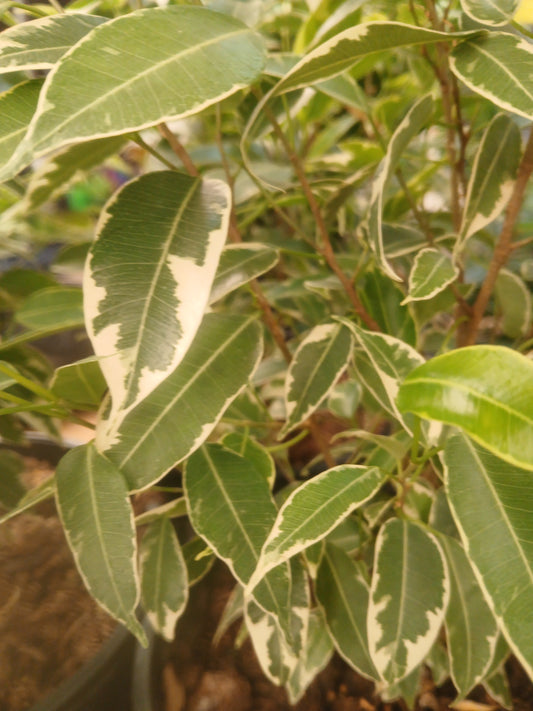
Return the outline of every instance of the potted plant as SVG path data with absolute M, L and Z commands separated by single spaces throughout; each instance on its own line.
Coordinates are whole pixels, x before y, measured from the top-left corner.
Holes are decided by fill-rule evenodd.
M 100 410 L 93 441 L 66 453 L 56 469 L 54 491 L 67 538 L 90 593 L 145 644 L 138 603 L 159 635 L 170 640 L 189 596 L 189 569 L 209 554 L 226 563 L 238 587 L 232 600 L 265 674 L 296 703 L 335 651 L 387 698 L 403 697 L 414 705 L 422 667 L 432 669 L 435 680 L 451 676 L 459 701 L 480 683 L 505 704 L 504 662 L 511 653 L 533 677 L 531 614 L 533 607 L 533 488 L 531 320 L 530 175 L 533 168 L 533 51 L 530 32 L 513 19 L 519 0 L 494 4 L 468 0 L 233 2 L 207 0 L 133 9 L 120 2 L 25 7 L 12 2 L 0 40 L 0 67 L 10 87 L 0 97 L 0 177 L 4 180 L 2 234 L 10 246 L 19 234 L 38 234 L 65 217 L 50 206 L 80 174 L 100 175 L 139 147 L 131 178 L 114 192 L 100 212 L 83 271 L 83 319 L 96 356 L 64 366 L 50 385 L 21 373 L 21 365 L 3 343 L 4 370 L 32 395 L 17 405 L 66 417 L 79 406 L 79 390 Z M 178 466 L 179 497 L 135 519 L 131 498 L 155 486 Z M 61 330 L 78 292 L 58 296 L 37 288 L 33 301 Z M 172 521 L 186 516 L 193 532 L 192 546 L 179 540 Z M 14 7 L 39 16 L 14 25 Z M 135 526 L 148 526 L 139 544 Z

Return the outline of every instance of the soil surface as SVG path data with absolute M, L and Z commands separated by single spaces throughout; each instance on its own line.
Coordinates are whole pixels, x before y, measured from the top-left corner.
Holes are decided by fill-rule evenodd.
M 233 585 L 232 577 L 222 565 L 216 565 L 206 578 L 192 588 L 188 608 L 178 624 L 175 640 L 171 645 L 163 645 L 161 652 L 161 680 L 155 685 L 159 690 L 159 698 L 155 699 L 152 711 L 409 711 L 403 701 L 384 702 L 376 695 L 373 683 L 361 677 L 336 655 L 330 663 L 316 678 L 298 704 L 291 706 L 284 690 L 272 684 L 262 673 L 249 640 L 237 648 L 235 643 L 239 630 L 238 622 L 227 631 L 216 648 L 212 644 L 213 636 Z M 434 687 L 429 670 L 414 711 L 447 711 L 457 694 L 449 681 L 441 687 Z M 508 673 L 514 704 L 513 711 L 533 711 L 533 686 L 514 658 L 508 664 Z M 462 711 L 494 711 L 501 708 L 479 687 L 474 690 L 471 701 L 462 703 Z
M 2 524 L 0 530 L 0 711 L 25 711 L 76 671 L 86 660 L 93 656 L 115 627 L 115 623 L 89 596 L 78 573 L 52 504 L 48 502 L 40 507 L 39 512 L 22 514 Z

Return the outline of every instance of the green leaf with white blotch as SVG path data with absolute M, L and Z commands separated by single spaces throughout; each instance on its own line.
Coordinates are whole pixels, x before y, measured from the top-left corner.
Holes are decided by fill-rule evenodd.
M 380 692 L 380 696 L 383 701 L 390 702 L 401 698 L 409 709 L 415 708 L 416 698 L 420 690 L 421 675 L 422 671 L 420 666 L 412 671 L 409 675 L 398 682 L 394 684 L 389 685 Z
M 420 251 L 415 258 L 409 277 L 408 288 L 408 294 L 403 303 L 413 301 L 429 299 L 442 291 L 455 280 L 459 272 L 458 267 L 453 264 L 452 257 L 448 252 L 434 248 L 425 248 Z
M 296 668 L 298 663 L 298 656 L 289 649 L 280 632 L 274 616 L 266 612 L 250 598 L 245 607 L 245 624 L 253 646 L 255 654 L 265 676 L 275 685 L 282 686 L 286 684 L 290 676 Z
M 139 554 L 141 577 L 141 592 L 143 607 L 154 630 L 170 643 L 174 637 L 176 622 L 185 608 L 188 597 L 188 581 L 187 570 L 177 536 L 170 520 L 165 517 L 161 517 L 147 528 L 141 540 Z
M 464 698 L 476 684 L 480 683 L 484 678 L 493 658 L 498 632 L 498 627 L 474 575 L 472 568 L 464 549 L 456 540 L 445 536 L 440 536 L 439 541 L 446 556 L 450 577 L 450 600 L 445 618 L 446 637 L 452 680 L 460 698 Z
M 159 479 L 176 464 L 188 456 L 203 443 L 230 404 L 246 387 L 262 355 L 261 331 L 254 318 L 207 313 L 191 346 L 179 366 L 142 402 L 126 416 L 117 434 L 116 439 L 106 451 L 106 455 L 123 473 L 131 490 L 145 489 Z M 96 441 L 98 447 L 98 429 Z
M 482 33 L 458 45 L 450 54 L 450 66 L 454 74 L 471 89 L 501 108 L 529 119 L 533 119 L 533 83 L 531 79 L 530 67 L 533 60 L 533 45 L 520 36 L 500 32 Z
M 90 407 L 98 407 L 101 403 L 107 387 L 106 382 L 97 359 L 93 356 L 83 360 L 57 368 L 50 384 L 50 389 L 54 395 L 76 405 Z
M 96 26 L 105 22 L 107 18 L 91 15 L 84 15 L 80 13 L 62 13 L 25 22 L 8 28 L 0 33 L 0 73 L 25 70 L 50 69 L 75 44 Z
M 490 607 L 513 652 L 520 661 L 529 676 L 533 677 L 533 640 L 531 634 L 533 622 L 533 501 L 533 480 L 530 472 L 505 462 L 473 443 L 461 433 L 448 439 L 444 449 L 445 483 L 451 508 L 461 535 L 462 542 Z M 514 374 L 520 387 L 529 392 L 519 374 Z
M 8 450 L 2 450 L 0 453 L 0 467 L 1 471 L 0 480 L 0 505 L 6 509 L 10 509 L 16 506 L 26 493 L 26 489 L 23 484 L 20 476 L 24 469 L 24 462 L 20 455 L 15 452 Z
M 134 614 L 139 598 L 139 578 L 137 569 L 135 528 L 133 514 L 125 482 L 119 470 L 108 460 L 97 452 L 92 443 L 72 449 L 59 462 L 56 472 L 56 500 L 65 532 L 77 566 L 89 592 L 106 611 L 122 623 L 145 645 L 147 640 L 144 631 Z
M 132 132 L 169 120 L 192 115 L 247 86 L 257 78 L 264 64 L 264 51 L 262 39 L 239 21 L 228 16 L 199 7 L 169 6 L 143 9 L 111 20 L 95 28 L 62 57 L 47 77 L 36 112 L 20 153 L 13 161 L 19 169 L 27 162 L 24 153 L 30 151 L 34 157 L 73 142 Z M 82 84 L 84 92 L 72 90 Z
M 244 284 L 270 270 L 279 261 L 279 251 L 261 244 L 247 243 L 245 244 L 234 244 L 226 246 L 222 252 L 208 302 L 213 303 Z
M 396 398 L 400 388 L 400 384 L 409 373 L 418 366 L 424 363 L 423 357 L 408 344 L 392 336 L 366 331 L 347 319 L 342 319 L 342 323 L 349 327 L 355 335 L 360 350 L 355 352 L 356 356 L 356 368 L 359 378 L 383 408 L 399 421 L 408 432 L 410 429 L 396 404 Z
M 517 352 L 501 346 L 477 345 L 453 351 L 436 357 L 417 368 L 406 377 L 400 388 L 397 403 L 400 410 L 460 427 L 475 440 L 506 461 L 533 471 L 533 440 L 531 436 L 533 421 L 533 402 L 531 395 L 533 384 L 533 361 Z
M 108 441 L 112 440 L 123 418 L 175 369 L 191 344 L 203 316 L 228 228 L 231 198 L 229 187 L 219 180 L 201 180 L 173 171 L 161 171 L 144 175 L 126 184 L 106 205 L 97 230 L 97 238 L 90 250 L 84 274 L 84 305 L 87 330 L 109 387 L 112 403 L 107 419 L 109 423 Z
M 459 237 L 454 248 L 455 254 L 459 253 L 466 240 L 472 235 L 481 230 L 499 216 L 509 200 L 517 174 L 521 156 L 521 141 L 520 130 L 513 120 L 506 115 L 499 114 L 490 123 L 483 136 L 475 157 L 465 199 L 465 205 Z
M 347 515 L 373 497 L 388 477 L 379 468 L 356 465 L 338 465 L 305 482 L 292 493 L 282 506 L 277 516 L 276 521 L 263 547 L 258 565 L 250 582 L 250 588 L 264 576 L 266 572 L 327 536 Z
M 402 280 L 392 268 L 386 256 L 384 248 L 382 222 L 385 191 L 398 166 L 400 160 L 409 144 L 429 122 L 433 109 L 433 99 L 429 94 L 419 100 L 410 110 L 391 137 L 386 154 L 380 166 L 378 174 L 373 183 L 367 225 L 371 246 L 376 256 L 379 265 L 386 275 L 397 282 Z
M 501 328 L 503 333 L 510 338 L 517 338 L 526 335 L 531 325 L 532 313 L 532 304 L 531 293 L 521 278 L 509 270 L 501 269 L 498 274 L 494 288 L 494 293 L 497 314 L 501 316 Z
M 265 477 L 252 466 L 250 462 L 236 453 L 217 444 L 207 444 L 193 454 L 186 462 L 183 483 L 189 507 L 190 519 L 195 530 L 228 566 L 239 582 L 246 586 L 250 580 L 259 560 L 261 549 L 274 522 L 277 512 Z M 265 611 L 273 613 L 289 640 L 292 634 L 291 627 L 295 613 L 288 604 L 292 588 L 289 567 L 285 565 L 277 568 L 264 578 L 253 592 L 255 599 Z
M 15 313 L 14 318 L 20 324 L 34 331 L 56 331 L 69 329 L 82 326 L 84 322 L 82 300 L 82 290 L 78 288 L 62 287 L 51 287 L 33 292 Z
M 268 451 L 256 440 L 239 431 L 235 431 L 226 434 L 221 440 L 221 444 L 225 447 L 234 451 L 251 462 L 256 470 L 263 474 L 271 490 L 273 489 L 276 476 L 276 467 L 274 459 Z
M 318 407 L 331 390 L 348 364 L 353 346 L 353 338 L 349 330 L 340 324 L 325 324 L 314 327 L 300 344 L 295 353 L 286 377 L 285 386 L 286 421 L 277 438 L 282 439 L 292 430 L 308 418 Z
M 357 564 L 346 552 L 334 545 L 327 544 L 319 566 L 315 588 L 317 599 L 324 613 L 329 631 L 337 651 L 349 665 L 366 678 L 378 681 L 379 677 L 369 652 L 366 623 L 367 612 L 369 601 L 369 588 L 361 573 Z
M 461 5 L 464 12 L 473 19 L 481 23 L 493 26 L 501 26 L 509 23 L 516 12 L 520 4 L 520 0 L 461 0 Z
M 367 622 L 367 630 L 370 653 L 380 677 L 388 684 L 396 683 L 404 678 L 422 662 L 437 638 L 442 625 L 450 594 L 448 574 L 445 558 L 435 537 L 420 526 L 406 520 L 392 519 L 384 524 L 379 532 L 376 545 Z
M 29 124 L 35 112 L 39 95 L 43 82 L 39 78 L 18 84 L 5 93 L 0 94 L 0 165 L 5 166 L 10 160 L 26 133 Z M 6 175 L 7 179 L 13 175 Z
M 285 686 L 289 698 L 289 702 L 294 705 L 300 700 L 310 684 L 318 674 L 330 661 L 334 650 L 333 645 L 322 614 L 314 608 L 310 613 L 307 635 L 303 650 L 298 659 L 298 663 L 289 678 Z
M 54 199 L 61 190 L 65 190 L 72 181 L 76 180 L 79 175 L 102 163 L 105 159 L 119 151 L 125 144 L 127 139 L 121 136 L 90 141 L 64 149 L 39 165 L 31 176 L 27 191 L 24 197 L 20 202 L 17 212 L 35 209 L 49 200 Z

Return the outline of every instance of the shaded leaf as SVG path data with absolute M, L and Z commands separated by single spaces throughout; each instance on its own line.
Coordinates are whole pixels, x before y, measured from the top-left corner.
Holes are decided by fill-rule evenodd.
M 247 242 L 246 244 L 234 244 L 226 246 L 221 255 L 208 302 L 213 303 L 240 286 L 268 271 L 276 264 L 279 258 L 278 251 L 267 246 Z
M 455 75 L 470 88 L 504 110 L 532 119 L 533 115 L 533 85 L 529 68 L 532 61 L 533 47 L 527 40 L 515 35 L 499 32 L 483 33 L 464 42 L 453 49 L 450 55 L 450 66 Z
M 96 451 L 92 443 L 70 450 L 59 462 L 56 472 L 56 498 L 62 523 L 77 566 L 88 590 L 98 603 L 114 617 L 125 624 L 141 642 L 146 643 L 145 632 L 134 615 L 139 596 L 134 519 L 125 482 L 121 474 L 114 465 Z
M 531 295 L 527 287 L 520 277 L 506 269 L 501 269 L 498 274 L 494 288 L 494 294 L 496 301 L 497 311 L 502 317 L 501 327 L 504 334 L 511 338 L 518 338 L 526 335 L 530 328 L 532 316 L 532 304 Z
M 442 625 L 449 598 L 449 582 L 445 559 L 435 537 L 419 526 L 405 520 L 391 519 L 384 524 L 379 532 L 376 545 L 367 624 L 370 653 L 377 670 L 383 680 L 389 684 L 396 683 L 411 673 L 424 659 L 436 639 Z
M 506 24 L 510 21 L 516 12 L 520 4 L 520 0 L 461 0 L 461 4 L 463 11 L 473 19 L 482 23 L 493 26 L 498 26 Z
M 254 319 L 216 314 L 206 314 L 191 347 L 178 367 L 143 401 L 126 416 L 117 434 L 116 439 L 106 451 L 106 456 L 120 468 L 132 490 L 139 490 L 149 486 L 160 478 L 176 464 L 188 456 L 203 443 L 230 403 L 246 386 L 262 354 L 262 344 L 260 330 Z M 98 446 L 98 430 L 96 441 Z
M 533 481 L 531 473 L 499 459 L 489 452 L 474 444 L 463 435 L 459 434 L 447 440 L 444 452 L 445 480 L 449 501 L 466 551 L 490 607 L 512 650 L 531 677 L 533 673 L 533 641 L 530 632 L 533 621 L 533 516 Z
M 369 599 L 368 585 L 361 574 L 358 566 L 350 556 L 335 545 L 327 544 L 318 569 L 315 591 L 319 603 L 324 612 L 329 630 L 338 653 L 358 672 L 369 679 L 378 680 L 379 676 L 369 653 L 366 622 Z
M 201 180 L 173 171 L 161 171 L 144 175 L 128 183 L 111 198 L 102 214 L 96 240 L 90 250 L 84 274 L 84 304 L 86 327 L 111 393 L 112 407 L 108 415 L 109 433 L 100 432 L 100 439 L 111 440 L 124 417 L 174 370 L 188 350 L 202 319 L 229 224 L 230 192 L 226 184 L 216 180 Z
M 93 356 L 83 360 L 57 368 L 50 384 L 50 389 L 52 393 L 70 403 L 80 406 L 97 407 L 101 404 L 107 386 L 97 359 Z
M 167 517 L 161 517 L 150 525 L 143 535 L 140 546 L 141 590 L 143 606 L 149 620 L 156 632 L 168 641 L 172 641 L 177 620 L 185 608 L 188 597 L 188 585 L 187 570 L 179 543 L 171 522 Z
M 215 557 L 211 549 L 207 547 L 205 542 L 202 538 L 196 537 L 184 544 L 182 550 L 184 559 L 187 567 L 189 584 L 191 587 L 197 582 L 204 577 L 211 568 L 215 561 Z
M 35 112 L 39 95 L 43 82 L 39 78 L 21 83 L 0 95 L 0 165 L 4 166 L 8 163 L 26 133 L 29 124 Z
M 400 410 L 461 427 L 474 439 L 508 462 L 533 470 L 533 442 L 531 435 L 533 420 L 533 402 L 530 395 L 533 384 L 533 362 L 519 353 L 503 347 L 479 345 L 460 349 L 436 357 L 417 368 L 405 378 L 398 395 L 397 403 Z
M 21 480 L 20 475 L 24 470 L 24 462 L 20 456 L 15 452 L 7 450 L 0 450 L 0 467 L 1 471 L 0 478 L 0 505 L 7 509 L 14 508 L 26 493 L 26 489 Z
M 246 459 L 250 461 L 258 472 L 262 473 L 268 483 L 270 489 L 273 489 L 276 476 L 276 467 L 275 462 L 270 454 L 259 442 L 239 431 L 235 431 L 227 434 L 222 438 L 221 443 L 223 446 L 236 452 Z
M 51 287 L 35 292 L 25 300 L 14 316 L 17 322 L 29 329 L 36 331 L 53 331 L 66 330 L 76 327 L 83 326 L 84 321 L 83 317 L 82 296 L 82 289 L 65 287 Z

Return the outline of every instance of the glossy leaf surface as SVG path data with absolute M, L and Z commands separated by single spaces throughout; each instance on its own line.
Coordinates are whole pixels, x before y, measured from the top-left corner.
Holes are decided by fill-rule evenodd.
M 19 84 L 0 95 L 0 165 L 5 166 L 9 161 L 22 140 L 35 111 L 43 80 L 35 79 Z M 12 176 L 6 174 L 6 178 Z
M 420 251 L 415 258 L 409 277 L 408 295 L 404 302 L 430 299 L 444 289 L 456 279 L 459 270 L 452 262 L 451 255 L 435 248 L 425 248 Z
M 419 367 L 406 377 L 399 391 L 397 403 L 400 410 L 461 427 L 474 439 L 510 463 L 533 470 L 533 441 L 531 437 L 533 421 L 533 402 L 531 395 L 533 384 L 533 362 L 521 354 L 501 346 L 472 346 L 437 356 Z
M 474 444 L 462 434 L 448 439 L 444 450 L 445 480 L 449 501 L 466 551 L 491 609 L 511 648 L 526 670 L 529 676 L 533 676 L 533 642 L 530 631 L 533 620 L 533 516 L 533 480 L 530 472 L 506 463 L 486 450 Z
M 498 26 L 506 24 L 510 21 L 516 12 L 520 4 L 520 0 L 461 0 L 461 5 L 465 13 L 475 20 L 482 23 L 493 26 Z

